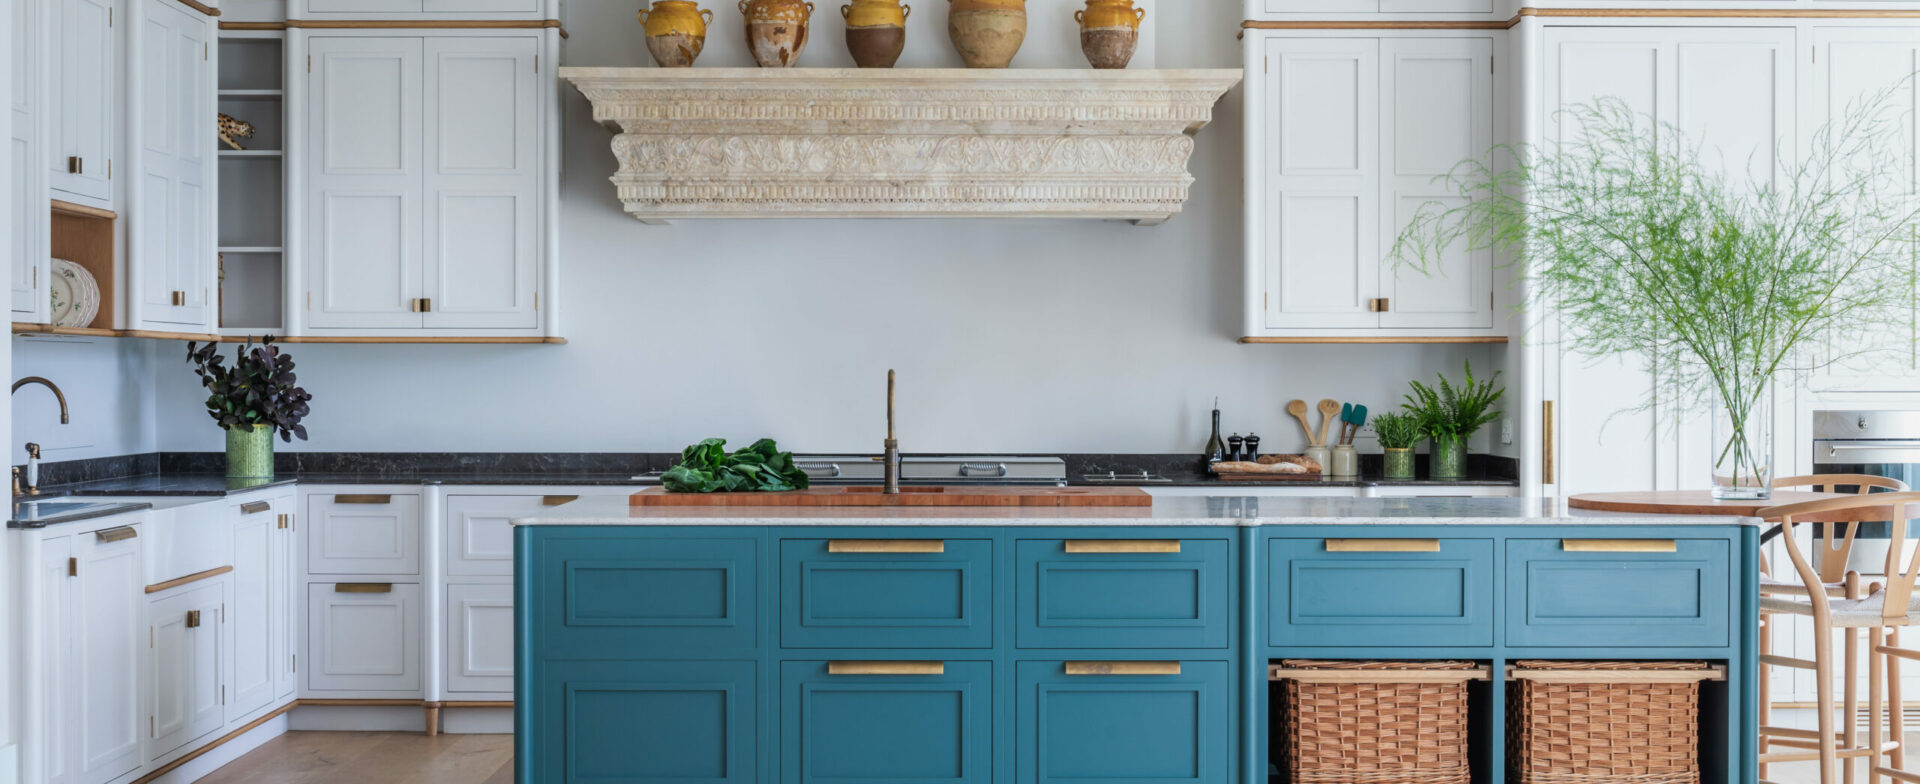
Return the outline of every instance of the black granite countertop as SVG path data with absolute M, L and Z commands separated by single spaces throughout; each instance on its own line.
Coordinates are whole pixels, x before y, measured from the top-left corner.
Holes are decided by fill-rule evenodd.
M 31 497 L 13 501 L 7 528 L 38 529 L 50 526 L 95 519 L 152 508 L 152 504 L 137 502 L 99 502 L 60 500 L 43 501 Z

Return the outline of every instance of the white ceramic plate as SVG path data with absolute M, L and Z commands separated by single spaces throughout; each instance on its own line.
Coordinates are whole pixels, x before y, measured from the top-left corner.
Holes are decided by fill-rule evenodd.
M 49 318 L 52 325 L 68 327 L 84 327 L 90 325 L 99 312 L 100 294 L 97 283 L 85 269 L 69 261 L 55 258 L 52 262 Z

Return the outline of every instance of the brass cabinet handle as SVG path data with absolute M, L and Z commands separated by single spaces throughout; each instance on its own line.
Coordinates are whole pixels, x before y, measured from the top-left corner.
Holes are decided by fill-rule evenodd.
M 1378 298 L 1369 300 L 1369 311 L 1375 313 L 1380 313 L 1389 312 L 1390 308 L 1390 300 L 1387 298 Z
M 836 539 L 828 541 L 827 549 L 829 553 L 907 553 L 930 554 L 944 553 L 945 540 L 937 539 Z
M 1326 539 L 1325 544 L 1325 552 L 1364 553 L 1406 553 L 1410 552 L 1429 553 L 1441 551 L 1441 544 L 1439 539 Z
M 1551 400 L 1542 402 L 1542 484 L 1556 484 L 1555 437 L 1555 402 Z
M 171 302 L 173 306 L 185 306 L 186 293 L 183 291 L 171 291 Z
M 868 675 L 873 676 L 935 676 L 944 675 L 944 662 L 938 661 L 830 661 L 827 666 L 829 675 L 842 676 Z
M 1563 552 L 1594 553 L 1677 553 L 1677 541 L 1672 539 L 1561 539 Z
M 78 156 L 69 156 L 68 161 L 68 172 L 71 174 L 79 174 L 83 173 L 83 159 Z
M 197 628 L 201 626 L 201 610 L 190 610 L 186 613 L 185 628 Z
M 1182 544 L 1180 540 L 1137 540 L 1112 539 L 1108 540 L 1064 540 L 1063 547 L 1065 552 L 1071 554 L 1176 554 L 1181 552 Z
M 266 501 L 247 502 L 241 506 L 241 513 L 248 515 L 270 511 L 271 509 L 271 503 Z
M 334 496 L 334 503 L 344 505 L 383 505 L 392 503 L 392 496 L 388 494 L 343 494 Z
M 367 594 L 381 594 L 392 593 L 393 583 L 337 583 L 334 587 L 334 593 Z
M 1176 676 L 1182 673 L 1180 661 L 1069 661 L 1064 663 L 1064 674 L 1070 676 Z
M 283 513 L 283 514 L 278 515 L 277 524 L 277 529 L 285 529 L 289 527 L 289 515 Z
M 94 532 L 97 540 L 102 543 L 111 543 L 136 538 L 138 534 L 137 530 L 129 525 Z
M 411 311 L 417 313 L 426 313 L 431 312 L 431 298 L 416 298 L 411 301 Z
M 543 506 L 557 506 L 566 504 L 580 499 L 580 495 L 545 495 L 542 499 Z

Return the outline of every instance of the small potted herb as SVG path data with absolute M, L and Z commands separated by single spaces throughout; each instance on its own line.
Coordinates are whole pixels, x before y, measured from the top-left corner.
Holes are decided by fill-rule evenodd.
M 1415 458 L 1413 449 L 1423 434 L 1420 418 L 1410 413 L 1387 412 L 1375 417 L 1372 425 L 1378 441 L 1384 450 L 1383 478 L 1391 480 L 1406 480 L 1415 478 Z
M 1483 384 L 1474 378 L 1469 360 L 1466 364 L 1464 382 L 1457 387 L 1439 374 L 1437 389 L 1413 380 L 1403 408 L 1418 419 L 1424 434 L 1431 438 L 1430 479 L 1459 479 L 1465 477 L 1468 440 L 1481 428 L 1501 416 L 1502 412 L 1494 408 L 1506 390 L 1496 387 L 1499 372 Z
M 308 435 L 301 421 L 310 411 L 311 394 L 296 385 L 293 360 L 274 345 L 268 336 L 257 346 L 250 340 L 240 348 L 231 368 L 226 366 L 216 343 L 189 343 L 189 360 L 210 394 L 205 403 L 210 416 L 226 431 L 227 477 L 232 478 L 271 478 L 274 474 L 273 433 L 290 443 L 294 436 L 306 441 Z

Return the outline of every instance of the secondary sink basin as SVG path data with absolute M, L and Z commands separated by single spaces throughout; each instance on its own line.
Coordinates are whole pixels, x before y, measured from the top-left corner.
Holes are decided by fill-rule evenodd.
M 34 497 L 14 500 L 8 526 L 12 528 L 36 528 L 57 524 L 109 516 L 121 513 L 151 508 L 151 504 L 137 502 L 92 500 L 70 496 Z

